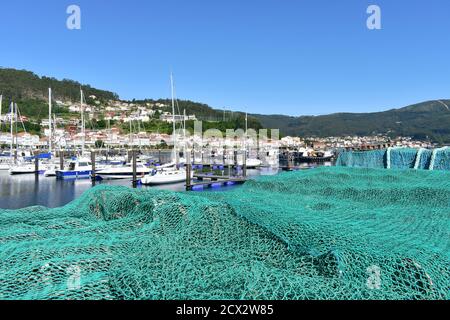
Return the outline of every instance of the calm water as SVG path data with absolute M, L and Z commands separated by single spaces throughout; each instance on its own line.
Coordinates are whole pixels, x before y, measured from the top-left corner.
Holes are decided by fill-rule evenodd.
M 74 200 L 84 193 L 88 189 L 92 188 L 92 184 L 90 179 L 71 180 L 58 180 L 54 177 L 46 177 L 42 175 L 36 176 L 34 174 L 10 176 L 7 171 L 0 171 L 0 209 L 18 209 L 38 205 L 53 208 L 62 206 Z M 139 186 L 139 188 L 156 188 L 175 191 L 185 191 L 184 182 L 176 184 L 157 186 Z M 265 167 L 260 169 L 248 169 L 248 176 L 269 175 L 273 175 L 279 172 Z M 112 185 L 121 185 L 131 187 L 131 180 L 109 180 L 107 181 L 97 182 L 97 185 L 103 184 Z M 206 189 L 209 191 L 225 191 L 238 186 L 227 186 L 218 188 Z

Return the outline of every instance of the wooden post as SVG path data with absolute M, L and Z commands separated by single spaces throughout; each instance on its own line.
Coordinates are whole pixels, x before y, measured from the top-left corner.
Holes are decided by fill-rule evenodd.
M 91 175 L 92 185 L 95 186 L 96 180 L 96 174 L 95 169 L 96 171 L 95 163 L 96 159 L 95 158 L 95 151 L 91 151 L 91 160 L 92 170 Z
M 243 177 L 246 178 L 247 174 L 247 166 L 246 162 L 247 158 L 247 153 L 245 149 L 244 153 L 243 164 Z
M 60 170 L 64 170 L 64 151 L 60 151 L 59 153 L 60 159 Z
M 190 191 L 192 190 L 191 179 L 191 173 L 192 167 L 191 158 L 191 154 L 192 153 L 188 152 L 186 154 L 186 191 Z
M 35 153 L 35 174 L 38 175 L 39 175 L 39 153 Z
M 137 166 L 136 151 L 134 148 L 132 151 L 132 163 L 133 175 L 133 179 L 132 184 L 133 188 L 137 188 Z

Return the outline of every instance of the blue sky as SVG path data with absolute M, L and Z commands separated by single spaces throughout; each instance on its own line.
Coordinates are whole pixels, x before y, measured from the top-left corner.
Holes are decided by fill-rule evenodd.
M 169 75 L 171 68 L 175 76 L 178 97 L 206 103 L 214 107 L 268 114 L 313 115 L 337 112 L 358 112 L 379 111 L 433 99 L 450 98 L 450 2 L 446 0 L 371 0 L 240 0 L 130 0 L 126 1 L 112 0 L 17 0 L 2 2 L 0 25 L 0 66 L 31 70 L 38 74 L 71 79 L 116 92 L 124 99 L 169 97 Z M 66 29 L 66 8 L 71 4 L 80 5 L 82 14 L 82 30 L 71 30 Z M 382 30 L 371 31 L 366 28 L 367 8 L 371 4 L 380 5 L 382 12 Z

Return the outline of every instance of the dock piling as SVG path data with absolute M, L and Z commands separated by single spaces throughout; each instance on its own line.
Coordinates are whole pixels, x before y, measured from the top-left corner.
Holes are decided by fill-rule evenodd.
M 39 154 L 37 153 L 35 153 L 35 174 L 38 175 L 39 175 Z
M 245 150 L 243 160 L 243 177 L 246 178 L 247 174 L 247 166 L 246 162 L 247 158 L 247 154 Z
M 192 168 L 191 157 L 191 152 L 188 151 L 186 154 L 186 191 L 190 191 L 192 190 L 191 179 L 191 172 Z
M 96 159 L 95 151 L 91 151 L 91 160 L 92 170 L 91 175 L 92 185 L 95 186 L 96 182 L 96 170 L 95 163 Z
M 64 151 L 60 151 L 59 153 L 60 161 L 60 170 L 64 170 Z
M 134 148 L 132 151 L 132 163 L 133 177 L 132 186 L 133 188 L 137 188 L 137 182 L 138 184 L 137 177 L 137 166 L 136 151 Z

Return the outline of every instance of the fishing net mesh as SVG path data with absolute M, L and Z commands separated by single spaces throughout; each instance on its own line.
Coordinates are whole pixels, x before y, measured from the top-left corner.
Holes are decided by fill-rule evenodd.
M 341 166 L 365 168 L 411 169 L 434 170 L 450 170 L 450 148 L 445 147 L 440 149 L 431 150 L 425 149 L 401 148 L 393 148 L 385 150 L 363 151 L 358 152 L 350 151 L 340 153 L 336 165 Z
M 55 209 L 36 207 L 14 211 L 0 210 L 0 299 L 449 299 L 450 259 L 449 243 L 450 235 L 450 173 L 439 171 L 355 168 L 335 167 L 292 172 L 251 180 L 241 187 L 224 192 L 178 193 L 153 189 L 131 189 L 126 187 L 98 186 L 64 207 Z

